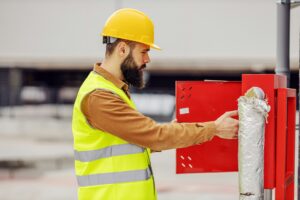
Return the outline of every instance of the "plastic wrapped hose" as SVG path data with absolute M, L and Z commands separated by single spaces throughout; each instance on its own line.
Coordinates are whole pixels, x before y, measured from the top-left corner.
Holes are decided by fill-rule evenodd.
M 260 88 L 256 87 L 252 87 L 246 92 L 245 96 L 241 96 L 238 100 L 239 126 L 239 132 L 238 136 L 239 140 L 238 149 L 238 157 L 239 179 L 239 184 L 240 200 L 263 200 L 264 198 L 264 152 L 264 136 L 265 122 L 267 118 L 270 108 L 267 102 L 264 98 L 264 92 Z

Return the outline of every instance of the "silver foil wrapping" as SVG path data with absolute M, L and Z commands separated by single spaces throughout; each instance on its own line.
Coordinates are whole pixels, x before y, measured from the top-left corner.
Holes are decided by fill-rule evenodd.
M 264 200 L 264 179 L 263 181 L 264 173 L 264 136 L 265 122 L 270 108 L 267 103 L 264 99 L 264 95 L 263 91 L 259 88 L 253 88 L 247 91 L 248 95 L 242 96 L 238 99 L 239 127 L 239 132 L 238 136 L 239 140 L 238 149 L 238 157 L 239 179 L 239 184 L 240 200 Z

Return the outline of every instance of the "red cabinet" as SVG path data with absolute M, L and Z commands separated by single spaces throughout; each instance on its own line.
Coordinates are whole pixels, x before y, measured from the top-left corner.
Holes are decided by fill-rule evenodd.
M 263 89 L 271 109 L 269 113 L 268 121 L 265 128 L 264 183 L 266 189 L 272 189 L 280 185 L 284 184 L 284 188 L 291 188 L 294 178 L 294 156 L 295 134 L 296 94 L 295 89 L 290 89 L 286 88 L 286 77 L 272 74 L 244 74 L 241 81 L 180 81 L 176 82 L 176 115 L 178 122 L 199 122 L 212 121 L 216 119 L 225 112 L 237 109 L 237 99 L 253 86 L 259 87 Z M 216 137 L 212 141 L 190 147 L 176 150 L 176 173 L 182 173 L 224 172 L 238 171 L 238 140 L 227 140 Z M 279 196 L 277 191 L 275 195 Z

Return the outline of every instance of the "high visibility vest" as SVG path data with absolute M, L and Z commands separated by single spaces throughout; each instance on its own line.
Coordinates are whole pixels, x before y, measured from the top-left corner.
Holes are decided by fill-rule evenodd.
M 112 83 L 93 71 L 92 71 L 86 79 L 80 88 L 75 102 L 73 111 L 72 128 L 74 139 L 75 170 L 78 184 L 78 200 L 156 200 L 156 194 L 150 159 L 150 150 L 130 143 L 112 134 L 95 128 L 90 125 L 81 110 L 81 105 L 82 101 L 86 95 L 97 89 L 102 89 L 110 91 L 118 96 L 126 103 L 133 108 L 136 109 L 135 105 L 128 97 L 123 90 L 118 88 Z M 128 134 L 130 134 L 130 130 L 124 130 L 124 132 L 129 131 Z

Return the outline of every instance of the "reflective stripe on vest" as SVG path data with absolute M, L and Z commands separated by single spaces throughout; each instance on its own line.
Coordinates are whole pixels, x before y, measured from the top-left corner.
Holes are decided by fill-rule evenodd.
M 77 179 L 79 186 L 93 186 L 98 185 L 111 184 L 129 182 L 140 181 L 147 180 L 151 177 L 152 173 L 149 167 L 147 169 L 141 170 L 136 170 L 121 172 L 106 173 L 102 174 L 97 174 L 82 176 L 77 176 Z
M 83 162 L 88 162 L 96 160 L 103 158 L 111 157 L 113 156 L 126 155 L 140 153 L 144 152 L 145 150 L 144 148 L 131 144 L 122 144 L 118 145 L 108 146 L 108 147 L 96 150 L 86 151 L 79 151 L 75 150 L 74 152 L 75 154 L 75 160 L 77 160 Z

